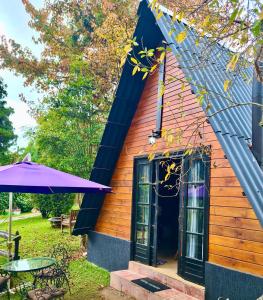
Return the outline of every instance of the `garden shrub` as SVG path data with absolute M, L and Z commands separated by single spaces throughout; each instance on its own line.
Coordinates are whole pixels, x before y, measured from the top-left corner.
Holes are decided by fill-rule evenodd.
M 8 193 L 0 193 L 0 214 L 6 213 L 5 212 L 5 210 L 8 209 L 9 203 L 9 197 Z
M 39 209 L 41 213 L 43 218 L 47 218 L 51 216 L 56 217 L 61 216 L 61 214 L 67 214 L 72 207 L 74 202 L 74 194 L 59 194 L 45 195 L 40 194 L 38 195 L 34 195 L 34 206 Z
M 31 212 L 31 211 L 33 208 L 33 203 L 31 197 L 33 197 L 29 194 L 14 193 L 14 207 L 20 208 L 22 213 Z

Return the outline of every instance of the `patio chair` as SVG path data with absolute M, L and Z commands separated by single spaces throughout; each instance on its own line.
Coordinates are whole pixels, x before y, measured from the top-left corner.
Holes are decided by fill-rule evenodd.
M 63 232 L 64 227 L 69 227 L 70 233 L 71 234 L 72 234 L 72 230 L 74 225 L 75 225 L 76 221 L 79 211 L 80 210 L 71 210 L 70 214 L 69 216 L 61 215 L 61 231 Z
M 38 278 L 37 280 L 34 284 L 32 289 L 27 292 L 27 299 L 32 300 L 43 300 L 60 299 L 64 299 L 64 295 L 66 294 L 67 290 L 63 287 L 57 287 L 53 285 L 51 285 L 48 278 Z
M 38 281 L 39 280 L 47 281 L 53 285 L 57 288 L 60 288 L 66 285 L 67 285 L 69 291 L 70 291 L 69 272 L 69 265 L 70 257 L 68 248 L 64 245 L 58 244 L 53 247 L 50 253 L 50 257 L 55 258 L 57 263 L 53 266 L 49 268 L 42 270 L 34 275 L 35 279 L 34 278 L 34 283 Z
M 8 299 L 10 299 L 10 294 L 8 286 L 8 282 L 10 279 L 10 275 L 6 273 L 5 273 L 2 271 L 0 271 L 0 293 L 1 293 L 6 291 Z

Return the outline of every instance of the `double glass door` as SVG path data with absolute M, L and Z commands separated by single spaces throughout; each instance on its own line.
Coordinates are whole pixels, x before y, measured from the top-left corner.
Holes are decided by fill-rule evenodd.
M 203 157 L 190 157 L 183 160 L 182 181 L 180 192 L 179 240 L 178 250 L 179 260 L 178 273 L 183 277 L 191 281 L 199 283 L 203 283 L 204 279 L 204 264 L 207 259 L 207 247 L 208 193 L 208 178 L 209 165 Z M 158 197 L 156 193 L 158 190 L 158 180 L 155 180 L 156 172 L 159 164 L 158 160 L 150 162 L 146 159 L 137 159 L 135 162 L 134 187 L 133 220 L 133 259 L 149 265 L 156 265 L 158 224 L 157 220 L 158 204 Z

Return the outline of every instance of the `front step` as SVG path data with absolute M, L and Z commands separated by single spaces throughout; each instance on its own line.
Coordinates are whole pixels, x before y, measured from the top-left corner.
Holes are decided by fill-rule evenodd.
M 130 261 L 129 264 L 129 270 L 142 275 L 145 277 L 149 277 L 164 284 L 177 290 L 185 294 L 193 297 L 199 300 L 204 300 L 205 298 L 205 288 L 201 286 L 188 281 L 176 274 L 172 277 L 163 273 L 160 273 L 159 269 L 139 263 L 134 261 Z
M 173 278 L 166 275 L 158 272 L 156 268 L 154 268 L 135 262 L 131 261 L 129 264 L 129 270 L 116 271 L 111 273 L 111 279 L 110 286 L 122 292 L 139 300 L 161 300 L 165 299 L 174 300 L 204 300 L 204 288 L 188 282 L 182 279 L 178 275 L 178 278 Z M 170 289 L 165 290 L 153 293 L 147 290 L 132 282 L 132 281 L 136 279 L 144 278 L 148 277 L 170 287 Z

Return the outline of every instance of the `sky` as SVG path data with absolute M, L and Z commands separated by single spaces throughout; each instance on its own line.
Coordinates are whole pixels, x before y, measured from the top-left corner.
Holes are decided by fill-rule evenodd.
M 19 99 L 19 94 L 22 93 L 30 100 L 36 100 L 40 96 L 31 88 L 23 86 L 24 81 L 22 77 L 18 76 L 7 70 L 0 70 L 0 75 L 3 79 L 5 84 L 7 84 L 7 89 L 8 95 L 6 99 L 9 107 L 10 105 L 15 111 L 11 118 L 15 132 L 18 137 L 17 143 L 19 147 L 23 147 L 27 145 L 27 141 L 24 135 L 26 128 L 30 128 L 36 126 L 36 121 L 28 114 L 28 106 Z M 39 56 L 41 51 L 41 46 L 35 45 L 32 40 L 32 36 L 37 34 L 28 26 L 29 17 L 28 18 L 21 0 L 5 0 L 1 3 L 0 18 L 0 35 L 4 35 L 8 38 L 12 38 L 19 43 L 30 48 L 35 55 Z M 37 7 L 39 7 L 43 4 L 44 0 L 31 0 L 31 3 Z

